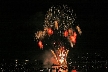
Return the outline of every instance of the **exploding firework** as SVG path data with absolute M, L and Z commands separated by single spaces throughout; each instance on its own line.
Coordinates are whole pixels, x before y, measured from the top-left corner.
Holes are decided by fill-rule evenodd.
M 60 47 L 62 48 L 59 48 L 56 50 L 55 51 L 51 50 L 51 51 L 53 54 L 59 65 L 66 65 L 67 63 L 66 59 L 67 57 L 68 51 L 70 51 L 66 49 L 65 51 L 64 47 Z
M 66 57 L 67 59 L 67 55 L 69 51 L 69 48 L 65 45 L 68 45 L 70 42 L 70 45 L 73 49 L 74 44 L 75 46 L 77 36 L 82 34 L 82 32 L 79 26 L 75 24 L 76 14 L 73 13 L 73 9 L 72 11 L 67 5 L 56 5 L 58 6 L 53 6 L 50 8 L 49 9 L 46 14 L 45 17 L 43 28 L 44 28 L 42 32 L 42 29 L 41 31 L 37 31 L 35 34 L 35 37 L 38 42 L 39 47 L 42 49 L 44 48 L 44 44 L 46 45 L 48 44 L 42 42 L 46 42 L 45 39 L 49 40 L 48 41 L 50 40 L 49 44 L 51 44 L 52 45 L 51 50 L 51 51 L 55 58 L 58 63 L 58 64 L 63 65 L 63 64 L 67 64 Z

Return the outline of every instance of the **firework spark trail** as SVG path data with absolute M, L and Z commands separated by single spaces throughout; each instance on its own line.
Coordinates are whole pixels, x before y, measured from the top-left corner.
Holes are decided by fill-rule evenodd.
M 69 51 L 68 49 L 66 52 L 66 58 Z M 67 61 L 65 57 L 65 62 L 67 65 Z
M 56 55 L 52 49 L 51 51 L 57 61 L 58 65 L 59 63 L 59 62 Z
M 81 36 L 82 32 L 79 26 L 76 26 L 76 28 Z

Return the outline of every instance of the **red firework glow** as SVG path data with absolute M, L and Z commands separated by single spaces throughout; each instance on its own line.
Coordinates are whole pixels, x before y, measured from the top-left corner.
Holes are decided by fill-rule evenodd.
M 52 35 L 53 34 L 53 30 L 50 28 L 48 28 L 48 35 Z
M 77 35 L 75 31 L 74 33 L 71 37 L 70 35 L 70 41 L 74 43 L 76 43 L 76 39 Z
M 64 36 L 67 37 L 68 36 L 68 32 L 67 29 L 64 33 Z
M 70 40 L 71 42 L 76 43 L 76 37 L 72 36 L 70 36 Z
M 43 47 L 42 41 L 39 41 L 38 44 L 41 50 Z
M 77 37 L 77 35 L 75 31 L 74 33 L 74 37 Z

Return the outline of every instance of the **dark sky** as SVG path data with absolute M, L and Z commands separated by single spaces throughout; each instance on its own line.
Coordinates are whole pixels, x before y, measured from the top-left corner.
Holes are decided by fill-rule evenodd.
M 77 21 L 81 28 L 83 33 L 82 34 L 82 35 L 78 41 L 77 46 L 76 46 L 79 51 L 81 50 L 85 51 L 94 50 L 104 50 L 104 52 L 107 48 L 107 40 L 108 34 L 107 36 L 108 27 L 107 29 L 108 24 L 107 24 L 108 22 L 107 17 L 108 19 L 107 8 L 108 10 L 107 2 L 103 1 L 102 2 L 97 0 L 97 1 L 78 0 L 68 0 L 62 1 L 64 0 L 59 1 L 53 0 L 54 1 L 46 0 L 38 0 L 40 1 L 32 0 L 34 1 L 28 0 L 21 0 L 15 1 L 11 0 L 7 1 L 2 0 L 1 4 L 0 5 L 0 52 L 2 57 L 5 56 L 9 55 L 9 54 L 14 56 L 17 55 L 21 56 L 23 54 L 28 52 L 28 54 L 31 53 L 39 51 L 35 42 L 34 41 L 34 33 L 38 27 L 41 27 L 38 25 L 35 24 L 37 23 L 32 23 L 32 21 L 34 22 L 36 15 L 39 16 L 38 13 L 40 16 L 44 15 L 49 8 L 53 5 L 60 4 L 66 4 L 73 9 L 77 16 Z M 41 15 L 40 13 L 41 13 L 43 14 Z M 42 21 L 42 20 L 43 19 L 39 20 Z M 39 17 L 41 18 L 43 17 Z

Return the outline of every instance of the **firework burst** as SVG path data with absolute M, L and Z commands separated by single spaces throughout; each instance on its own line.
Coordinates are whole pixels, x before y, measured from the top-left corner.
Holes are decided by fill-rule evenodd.
M 72 11 L 67 5 L 56 5 L 58 6 L 53 6 L 50 8 L 49 9 L 46 14 L 45 17 L 43 28 L 44 28 L 42 32 L 42 30 L 40 31 L 38 31 L 35 33 L 35 37 L 38 42 L 39 47 L 42 49 L 44 48 L 44 46 L 42 42 L 45 42 L 44 39 L 45 38 L 51 41 L 50 42 L 49 44 L 53 45 L 52 46 L 51 51 L 55 58 L 58 63 L 58 64 L 63 65 L 63 64 L 67 64 L 66 57 L 67 59 L 67 55 L 69 51 L 69 48 L 68 48 L 64 45 L 70 43 L 70 45 L 73 49 L 74 44 L 75 46 L 77 36 L 82 34 L 82 32 L 79 26 L 75 24 L 76 14 L 73 13 L 73 9 Z

